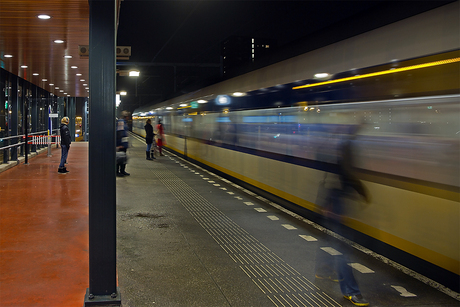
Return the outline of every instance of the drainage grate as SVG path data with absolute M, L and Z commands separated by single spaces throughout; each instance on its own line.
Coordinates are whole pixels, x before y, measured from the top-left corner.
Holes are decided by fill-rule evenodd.
M 166 166 L 157 164 L 152 171 L 204 229 L 254 283 L 272 302 L 276 306 L 282 307 L 287 306 L 342 306 L 330 297 L 265 246 L 254 237 L 229 218 L 192 188 L 166 168 Z

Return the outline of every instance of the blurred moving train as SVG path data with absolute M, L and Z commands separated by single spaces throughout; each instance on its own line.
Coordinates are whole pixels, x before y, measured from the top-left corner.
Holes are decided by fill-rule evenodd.
M 347 204 L 349 211 L 344 223 L 349 229 L 354 241 L 434 280 L 459 293 L 460 249 L 460 53 L 459 1 L 442 7 L 270 66 L 152 106 L 145 106 L 133 112 L 133 132 L 144 136 L 145 118 L 161 119 L 165 127 L 167 148 L 197 163 L 250 188 L 304 216 L 316 220 L 321 212 L 317 199 L 318 192 L 325 179 L 333 181 L 337 175 L 338 144 L 349 135 L 349 130 L 356 125 L 362 127 L 353 143 L 359 177 L 371 194 L 372 202 L 367 205 L 352 197 Z

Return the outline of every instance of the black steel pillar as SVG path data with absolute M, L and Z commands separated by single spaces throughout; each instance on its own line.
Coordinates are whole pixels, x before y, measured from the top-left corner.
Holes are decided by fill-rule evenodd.
M 85 142 L 88 141 L 89 131 L 89 124 L 88 126 L 89 114 L 88 110 L 89 108 L 88 99 L 85 98 L 85 100 L 82 112 L 82 132 L 84 136 L 84 140 Z
M 70 132 L 72 141 L 75 141 L 75 136 L 76 108 L 76 97 L 68 97 L 67 100 L 66 109 L 66 113 L 69 118 L 69 125 L 68 125 Z
M 10 136 L 18 136 L 18 130 L 19 123 L 18 119 L 19 115 L 19 106 L 18 83 L 19 81 L 17 76 L 11 76 L 11 105 L 10 112 L 11 110 L 10 125 Z M 18 148 L 14 146 L 11 150 L 11 160 L 14 161 L 18 160 Z M 17 144 L 20 140 L 15 138 L 10 140 L 10 144 Z
M 65 102 L 65 98 L 63 97 L 58 97 L 56 98 L 57 102 L 57 111 L 59 118 L 58 116 L 59 123 L 57 124 L 60 124 L 60 120 L 65 116 L 67 115 L 66 113 Z
M 115 135 L 116 53 L 116 0 L 89 0 L 90 9 L 89 46 L 89 81 L 90 89 L 89 112 L 89 122 L 91 129 L 89 137 L 89 273 L 90 277 L 89 286 L 85 298 L 85 306 L 103 306 L 110 305 L 121 306 L 120 292 L 117 288 L 116 265 L 116 192 L 115 153 L 116 139 Z
M 29 115 L 29 97 L 24 96 L 23 104 L 24 108 L 23 113 L 23 128 L 25 137 L 24 140 L 25 144 L 24 145 L 25 151 L 24 149 L 25 162 L 23 162 L 27 165 L 29 164 L 28 161 L 29 149 L 28 142 L 29 120 L 28 121 Z
M 30 132 L 34 133 L 39 131 L 37 129 L 38 125 L 38 119 L 39 121 L 38 114 L 38 108 L 40 96 L 40 90 L 37 86 L 33 85 L 32 84 L 33 92 L 33 96 L 31 100 L 30 101 L 30 106 L 31 124 L 32 124 Z M 31 152 L 36 152 L 37 146 L 38 145 L 32 144 L 30 150 L 31 148 Z

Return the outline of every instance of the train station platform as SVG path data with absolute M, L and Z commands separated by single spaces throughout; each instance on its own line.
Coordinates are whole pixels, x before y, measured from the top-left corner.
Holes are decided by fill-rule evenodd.
M 347 254 L 363 295 L 372 306 L 460 306 L 459 295 L 443 287 L 432 287 L 429 280 L 400 268 L 354 244 L 342 244 L 339 252 L 335 243 L 340 241 L 321 227 L 286 210 L 274 203 L 169 152 L 153 161 L 145 160 L 145 145 L 142 138 L 132 135 L 127 171 L 131 176 L 117 177 L 117 260 L 118 280 L 123 307 L 159 306 L 354 306 L 342 297 L 338 283 L 328 278 L 316 278 L 315 271 L 317 260 L 326 257 L 335 257 L 340 253 Z M 42 153 L 30 160 L 28 165 L 22 164 L 0 173 L 0 192 L 2 197 L 0 209 L 0 306 L 81 306 L 88 283 L 88 143 L 73 143 L 69 155 L 68 174 L 57 174 L 60 155 L 59 149 L 53 149 L 51 158 Z

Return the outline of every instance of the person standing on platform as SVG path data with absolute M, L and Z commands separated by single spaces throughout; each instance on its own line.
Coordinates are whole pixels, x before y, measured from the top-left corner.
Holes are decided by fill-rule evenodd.
M 153 143 L 154 137 L 153 127 L 151 124 L 151 119 L 147 119 L 146 124 L 144 127 L 146 134 L 146 138 L 145 136 L 147 146 L 146 153 L 146 158 L 147 160 L 151 160 L 155 159 L 153 152 L 151 155 L 151 148 Z
M 67 159 L 68 153 L 70 149 L 71 139 L 70 131 L 68 127 L 69 122 L 69 118 L 64 116 L 61 120 L 60 132 L 61 140 L 61 158 L 58 170 L 58 173 L 62 173 L 64 174 L 70 172 L 66 169 L 65 164 L 66 162 L 67 164 Z
M 164 156 L 162 152 L 162 146 L 166 144 L 165 139 L 164 132 L 164 128 L 162 123 L 161 120 L 159 120 L 156 129 L 157 127 L 157 132 L 156 136 L 157 140 L 157 144 L 159 149 L 160 156 Z
M 122 177 L 131 175 L 125 171 L 126 166 L 127 162 L 127 157 L 126 153 L 129 146 L 128 133 L 129 130 L 127 122 L 129 118 L 130 113 L 127 111 L 122 111 L 122 118 L 118 119 L 117 122 L 116 142 L 117 150 L 117 176 Z
M 371 201 L 367 190 L 355 174 L 355 169 L 354 156 L 352 151 L 352 147 L 357 135 L 358 130 L 361 126 L 352 126 L 345 140 L 339 145 L 337 167 L 338 165 L 337 180 L 332 180 L 335 184 L 329 183 L 325 193 L 318 191 L 318 195 L 323 194 L 316 202 L 322 206 L 324 213 L 324 222 L 325 226 L 340 235 L 344 237 L 344 231 L 343 218 L 346 214 L 346 199 L 352 197 L 353 193 L 357 193 L 364 199 L 367 204 Z M 352 267 L 348 266 L 349 261 L 345 251 L 346 247 L 342 249 L 342 245 L 334 240 L 328 240 L 326 245 L 331 246 L 335 249 L 338 249 L 339 253 L 333 256 L 323 253 L 321 246 L 318 251 L 317 256 L 315 277 L 319 279 L 329 279 L 340 283 L 340 288 L 344 298 L 350 301 L 357 306 L 369 306 L 368 302 L 362 295 L 357 282 L 354 276 Z M 324 184 L 327 179 L 328 174 L 322 184 Z

